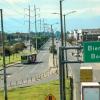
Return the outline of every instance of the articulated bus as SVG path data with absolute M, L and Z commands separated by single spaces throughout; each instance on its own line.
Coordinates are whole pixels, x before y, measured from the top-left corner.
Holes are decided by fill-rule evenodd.
M 37 53 L 32 53 L 30 54 L 23 54 L 21 57 L 21 63 L 24 64 L 28 64 L 35 63 L 37 59 Z

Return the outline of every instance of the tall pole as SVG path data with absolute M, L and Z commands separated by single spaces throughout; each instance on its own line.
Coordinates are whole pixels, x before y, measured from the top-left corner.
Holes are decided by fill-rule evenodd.
M 3 26 L 3 16 L 2 9 L 0 9 L 1 13 L 1 27 L 2 39 L 3 53 L 3 67 L 4 71 L 3 69 L 4 73 L 4 100 L 8 100 L 7 91 L 7 81 L 6 74 L 6 70 L 5 57 L 5 36 Z
M 41 32 L 41 17 L 40 19 L 40 34 Z
M 67 37 L 66 32 L 66 15 L 64 15 L 64 29 L 65 41 L 65 46 L 67 46 L 66 41 L 67 43 L 66 39 L 66 35 Z M 66 62 L 65 66 L 66 64 L 66 76 L 68 79 L 68 64 Z M 66 58 L 65 59 L 67 60 L 67 50 L 65 50 L 65 56 Z
M 59 63 L 59 71 L 60 75 L 59 73 L 60 83 L 60 100 L 66 100 L 65 86 L 65 75 L 64 64 L 60 64 L 62 63 L 59 61 L 60 65 Z M 61 46 L 64 46 L 64 41 L 63 43 L 64 38 L 63 31 L 63 26 L 62 13 L 62 1 L 60 0 L 60 16 L 61 30 Z M 61 60 L 64 60 L 64 53 L 62 49 L 61 56 L 62 54 L 61 58 L 62 56 Z
M 45 23 L 43 18 L 43 26 L 44 36 L 45 34 Z
M 62 18 L 63 20 L 62 15 L 62 1 L 60 0 L 60 19 L 61 31 L 61 46 L 65 45 L 64 44 L 63 40 L 64 40 L 63 27 L 63 22 Z
M 36 48 L 35 46 L 37 52 L 37 21 L 36 20 L 37 20 L 36 16 L 37 18 L 36 13 L 36 8 L 34 4 L 34 7 L 35 17 L 35 32 L 36 44 Z
M 53 53 L 53 66 L 55 66 L 54 55 L 54 35 L 52 25 L 51 26 L 51 31 L 52 37 L 52 41 Z
M 31 38 L 30 27 L 30 4 L 29 6 L 29 33 L 30 45 L 30 53 L 31 51 Z

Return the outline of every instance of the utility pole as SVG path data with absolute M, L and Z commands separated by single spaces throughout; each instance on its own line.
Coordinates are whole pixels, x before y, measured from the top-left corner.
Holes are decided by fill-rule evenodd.
M 45 35 L 45 23 L 43 18 L 43 29 Z
M 55 67 L 54 55 L 54 35 L 52 26 L 51 24 L 51 28 L 52 40 L 52 45 L 53 49 L 52 47 L 53 51 L 52 50 L 53 53 L 53 64 Z
M 36 13 L 37 15 L 36 10 L 35 4 L 34 6 L 35 18 L 35 33 L 36 43 L 36 48 L 35 46 L 36 50 L 37 52 L 37 17 Z
M 4 100 L 8 100 L 7 91 L 7 83 L 6 70 L 5 57 L 5 36 L 3 26 L 3 14 L 2 9 L 0 9 L 1 15 L 1 30 L 2 36 L 2 40 L 3 54 L 3 64 L 4 78 Z
M 41 32 L 41 17 L 40 19 L 40 34 Z
M 61 52 L 62 57 L 60 58 L 58 59 L 60 59 L 59 62 L 60 63 L 59 66 L 59 71 L 60 75 L 59 73 L 60 83 L 60 100 L 66 100 L 66 95 L 65 91 L 66 93 L 65 88 L 65 75 L 64 64 L 61 63 L 60 60 L 64 60 L 64 51 Z M 63 43 L 64 38 L 63 31 L 63 26 L 62 13 L 62 4 L 63 0 L 60 0 L 60 16 L 61 30 L 61 46 L 64 46 L 64 41 Z
M 29 6 L 29 33 L 30 45 L 30 53 L 31 51 L 31 38 L 30 27 L 30 4 Z
M 67 43 L 66 39 L 66 35 L 67 37 L 66 32 L 66 18 L 65 20 L 66 15 L 64 15 L 64 29 L 65 41 L 65 48 L 67 46 L 66 41 Z M 66 64 L 66 76 L 68 79 L 68 64 L 66 62 L 65 66 Z M 65 58 L 67 62 L 67 51 L 66 49 L 65 52 L 65 56 L 66 58 Z
M 30 23 L 31 19 L 31 11 L 30 6 L 29 4 L 28 8 L 24 8 L 28 11 L 27 17 L 28 15 L 28 31 L 29 35 L 28 34 L 27 37 L 28 40 L 28 35 L 29 37 L 29 45 L 30 47 L 29 48 L 31 53 L 31 44 L 32 46 L 31 41 L 31 32 L 30 34 L 31 28 L 31 21 Z

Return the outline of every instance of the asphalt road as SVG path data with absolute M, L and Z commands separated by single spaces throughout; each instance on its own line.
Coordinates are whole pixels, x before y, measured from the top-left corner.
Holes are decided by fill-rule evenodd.
M 11 67 L 7 68 L 7 80 L 8 86 L 11 82 L 14 83 L 17 81 L 25 80 L 33 78 L 33 77 L 41 74 L 42 73 L 46 72 L 49 68 L 48 64 L 49 60 L 49 48 L 51 44 L 51 41 L 48 41 L 42 48 L 39 52 L 37 56 L 37 62 L 39 63 L 33 64 L 26 64 L 28 65 L 18 64 Z M 3 85 L 3 76 L 1 75 L 0 84 L 1 88 Z M 4 74 L 3 73 L 3 71 L 0 71 L 0 74 Z

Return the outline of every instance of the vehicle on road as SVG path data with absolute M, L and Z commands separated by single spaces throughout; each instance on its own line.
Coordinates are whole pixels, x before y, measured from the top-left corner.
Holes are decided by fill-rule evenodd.
M 37 59 L 37 53 L 31 53 L 29 54 L 25 54 L 21 55 L 21 63 L 24 64 L 28 64 L 35 63 Z

